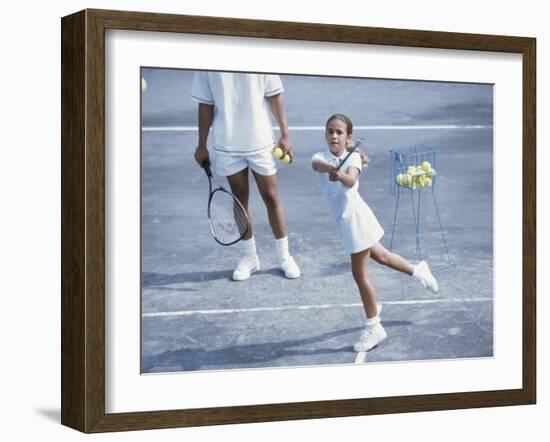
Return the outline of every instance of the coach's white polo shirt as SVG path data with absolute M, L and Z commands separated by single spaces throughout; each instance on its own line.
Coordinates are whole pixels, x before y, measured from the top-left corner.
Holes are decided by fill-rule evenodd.
M 273 146 L 274 138 L 269 104 L 266 98 L 284 92 L 279 75 L 214 72 L 198 72 L 194 75 L 191 93 L 191 98 L 198 102 L 215 106 L 212 132 L 214 149 L 228 153 L 243 154 L 254 152 Z

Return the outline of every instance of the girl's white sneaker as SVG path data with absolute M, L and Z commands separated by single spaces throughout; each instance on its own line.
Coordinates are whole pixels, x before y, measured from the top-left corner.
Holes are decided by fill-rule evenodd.
M 434 293 L 438 293 L 439 289 L 438 284 L 435 278 L 432 274 L 426 261 L 420 261 L 415 267 L 413 277 L 419 281 L 424 287 L 430 289 Z
M 367 326 L 361 335 L 360 339 L 354 346 L 354 351 L 359 352 L 364 352 L 368 351 L 376 346 L 386 338 L 387 334 L 381 324 L 382 323 L 378 323 L 372 326 Z

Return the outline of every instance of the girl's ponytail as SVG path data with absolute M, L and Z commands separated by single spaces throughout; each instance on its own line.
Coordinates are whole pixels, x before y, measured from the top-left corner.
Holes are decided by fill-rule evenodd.
M 368 166 L 369 158 L 367 154 L 362 150 L 356 147 L 355 151 L 359 154 L 361 158 L 362 166 L 366 167 Z M 352 151 L 355 145 L 350 141 L 350 142 L 346 148 L 347 152 Z M 364 142 L 363 145 L 364 147 Z

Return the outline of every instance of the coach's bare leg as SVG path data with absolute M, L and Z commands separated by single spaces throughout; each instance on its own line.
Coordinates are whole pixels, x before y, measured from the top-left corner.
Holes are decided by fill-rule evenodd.
M 268 217 L 271 228 L 276 239 L 283 238 L 287 236 L 286 220 L 284 208 L 278 195 L 277 184 L 277 175 L 264 176 L 252 171 L 258 187 L 261 196 L 267 209 Z
M 404 273 L 410 276 L 413 275 L 414 269 L 413 265 L 409 262 L 399 255 L 391 252 L 378 242 L 370 248 L 371 253 L 370 254 L 371 258 L 380 264 L 387 266 L 393 269 Z
M 228 182 L 230 186 L 232 192 L 242 204 L 246 211 L 249 219 L 250 227 L 247 233 L 244 238 L 246 240 L 250 239 L 253 235 L 253 220 L 251 211 L 248 204 L 249 198 L 249 189 L 248 168 L 243 170 L 232 175 L 227 177 Z

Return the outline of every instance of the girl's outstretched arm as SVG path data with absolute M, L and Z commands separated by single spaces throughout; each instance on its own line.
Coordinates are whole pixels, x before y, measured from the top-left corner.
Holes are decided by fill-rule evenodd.
M 321 159 L 317 158 L 316 159 L 312 161 L 312 166 L 313 170 L 314 170 L 321 173 L 329 173 L 333 172 L 336 168 L 335 166 Z
M 342 183 L 345 187 L 350 188 L 355 184 L 359 175 L 360 171 L 356 167 L 352 166 L 347 168 L 346 173 L 341 170 L 335 170 L 329 173 L 329 177 L 330 181 L 338 181 Z

